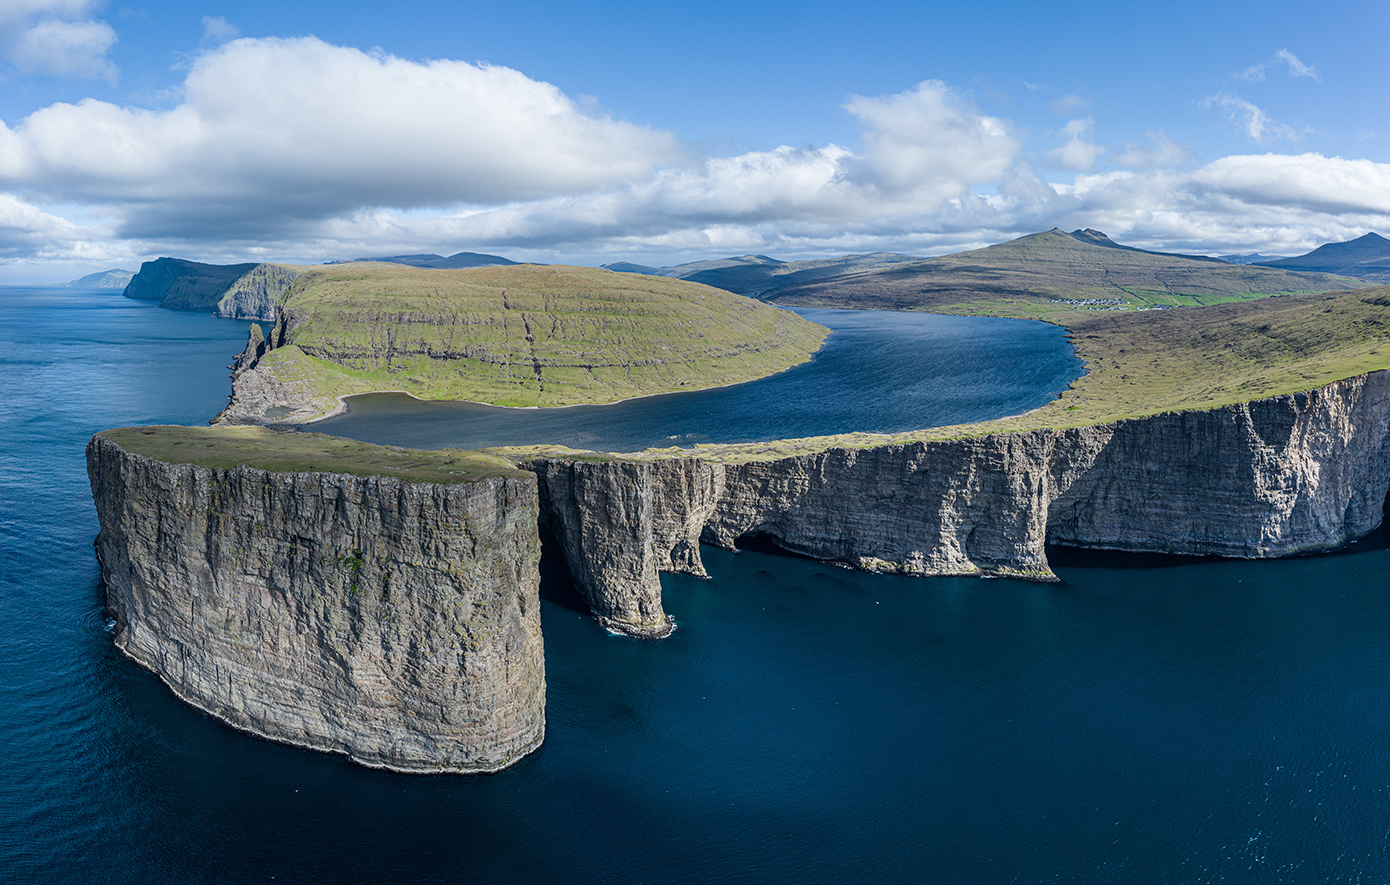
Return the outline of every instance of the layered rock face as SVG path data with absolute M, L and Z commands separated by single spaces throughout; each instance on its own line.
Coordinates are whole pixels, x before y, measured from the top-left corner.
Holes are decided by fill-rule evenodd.
M 506 767 L 540 745 L 544 730 L 545 689 L 538 595 L 537 483 L 526 473 L 450 485 L 322 473 L 276 473 L 245 467 L 223 470 L 167 463 L 128 452 L 100 435 L 87 446 L 88 468 L 101 526 L 97 546 L 118 648 L 160 676 L 181 698 L 239 728 L 275 740 L 346 753 L 364 765 L 417 772 L 486 772 Z
M 623 630 L 633 610 L 646 622 L 663 617 L 657 571 L 703 573 L 695 538 L 729 548 L 744 535 L 761 534 L 787 550 L 868 570 L 924 575 L 996 575 L 1055 581 L 1043 549 L 1048 542 L 1093 548 L 1258 558 L 1334 548 L 1376 529 L 1383 516 L 1390 479 L 1390 372 L 1375 372 L 1306 392 L 1201 412 L 1186 412 L 1068 430 L 1041 430 L 863 449 L 836 449 L 774 460 L 725 464 L 694 458 L 592 462 L 542 457 L 523 465 L 541 474 L 544 505 L 576 578 L 599 615 Z
M 656 639 L 669 635 L 674 626 L 662 607 L 658 571 L 705 574 L 698 549 L 701 533 L 721 493 L 722 467 L 691 459 L 656 461 L 580 460 L 539 458 L 522 465 L 539 476 L 544 517 L 560 543 L 572 577 L 598 620 L 611 631 Z

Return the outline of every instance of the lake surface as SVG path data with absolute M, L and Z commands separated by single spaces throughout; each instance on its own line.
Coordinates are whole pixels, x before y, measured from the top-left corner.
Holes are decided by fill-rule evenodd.
M 548 674 L 548 732 L 543 749 L 502 774 L 470 778 L 396 775 L 243 736 L 195 712 L 111 646 L 91 542 L 97 530 L 81 450 L 93 431 L 126 423 L 204 422 L 226 402 L 226 364 L 243 343 L 247 324 L 161 310 L 111 293 L 0 289 L 0 313 L 9 332 L 0 353 L 0 880 L 63 882 L 707 882 L 1387 882 L 1390 878 L 1390 550 L 1384 530 L 1339 554 L 1266 562 L 1218 562 L 1051 550 L 1061 584 L 871 576 L 793 557 L 703 550 L 712 579 L 662 578 L 679 631 L 659 643 L 609 636 L 583 614 L 561 570 L 547 560 L 542 611 Z
M 609 451 L 637 451 L 648 447 L 793 438 L 860 431 L 885 433 L 987 420 L 1028 411 L 1048 403 L 1084 371 L 1060 327 L 1037 322 L 878 311 L 800 309 L 796 312 L 835 331 L 810 361 L 764 379 L 718 389 L 640 398 L 610 405 L 539 409 L 511 409 L 477 404 L 421 402 L 403 394 L 376 394 L 349 398 L 350 412 L 314 424 L 311 429 L 370 442 L 420 448 L 476 448 L 501 445 L 554 444 Z

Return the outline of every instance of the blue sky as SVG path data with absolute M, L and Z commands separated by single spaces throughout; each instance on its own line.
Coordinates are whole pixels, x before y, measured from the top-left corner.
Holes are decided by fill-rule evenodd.
M 1183 251 L 1292 253 L 1375 229 L 1390 234 L 1389 4 L 1058 4 L 707 4 L 223 3 L 104 3 L 91 0 L 3 0 L 0 20 L 0 282 L 48 282 L 166 254 L 216 261 L 306 261 L 406 251 L 488 251 L 538 261 L 667 263 L 753 251 L 793 258 L 881 250 L 937 255 L 1055 226 L 1100 228 L 1125 243 Z

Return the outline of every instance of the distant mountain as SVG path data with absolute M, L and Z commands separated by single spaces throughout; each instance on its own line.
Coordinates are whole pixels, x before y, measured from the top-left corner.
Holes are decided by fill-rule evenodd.
M 514 265 L 520 263 L 500 256 L 470 252 L 461 252 L 447 257 L 434 254 L 418 254 L 381 257 L 369 257 L 326 262 L 328 264 L 338 264 L 358 262 L 371 262 L 390 263 L 421 267 L 447 269 Z
M 1258 253 L 1244 253 L 1218 256 L 1220 259 L 1229 263 L 1246 265 L 1253 264 L 1264 264 L 1279 260 L 1285 256 L 1265 255 Z
M 112 269 L 90 274 L 69 282 L 61 284 L 63 287 L 124 289 L 136 272 L 120 269 Z
M 1065 232 L 1055 228 L 997 245 L 936 258 L 894 263 L 880 268 L 781 286 L 763 295 L 766 300 L 787 304 L 892 309 L 939 310 L 963 313 L 1040 314 L 1067 308 L 1109 309 L 1201 305 L 1278 295 L 1357 288 L 1364 284 L 1345 277 L 1228 263 L 1216 258 L 1155 252 L 1117 244 L 1101 232 L 1089 229 Z
M 1302 256 L 1258 262 L 1263 266 L 1289 270 L 1334 273 L 1384 283 L 1390 283 L 1390 241 L 1375 232 L 1371 232 L 1351 241 L 1326 244 Z
M 784 287 L 897 264 L 921 261 L 921 257 L 879 252 L 841 256 L 837 258 L 796 261 L 785 261 L 758 254 L 694 262 L 671 267 L 655 268 L 626 263 L 604 265 L 606 269 L 622 272 L 644 273 L 699 282 L 739 294 L 767 299 L 771 293 Z
M 602 265 L 601 268 L 615 272 L 640 274 L 661 276 L 664 269 L 660 268 L 626 262 L 617 262 L 612 264 Z

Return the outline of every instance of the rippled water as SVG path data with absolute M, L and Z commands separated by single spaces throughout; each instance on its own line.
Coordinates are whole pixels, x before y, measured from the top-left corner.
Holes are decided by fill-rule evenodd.
M 583 615 L 563 575 L 547 560 L 542 614 L 550 685 L 545 746 L 510 771 L 487 777 L 420 777 L 366 770 L 337 757 L 265 743 L 234 732 L 184 706 L 152 676 L 115 653 L 104 624 L 82 447 L 92 431 L 121 423 L 206 420 L 225 402 L 227 361 L 244 340 L 246 324 L 160 310 L 110 293 L 0 290 L 7 335 L 0 354 L 0 880 L 71 882 L 423 881 L 1046 882 L 1381 882 L 1390 880 L 1390 550 L 1384 531 L 1340 554 L 1270 562 L 1224 562 L 1050 551 L 1063 584 L 871 576 L 795 558 L 704 549 L 712 579 L 662 578 L 679 631 L 661 643 L 610 637 Z

